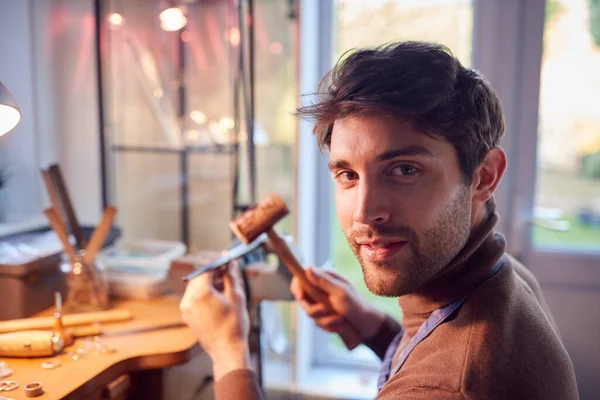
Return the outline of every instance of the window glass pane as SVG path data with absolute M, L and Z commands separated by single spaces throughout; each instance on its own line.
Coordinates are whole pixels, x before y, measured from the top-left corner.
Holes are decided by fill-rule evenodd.
M 185 241 L 198 249 L 219 249 L 227 245 L 232 237 L 227 226 L 233 211 L 232 186 L 233 179 L 232 126 L 233 110 L 232 81 L 234 60 L 230 55 L 232 48 L 226 34 L 233 23 L 229 17 L 231 9 L 226 2 L 200 2 L 185 8 L 187 22 L 182 30 L 174 30 L 159 18 L 166 5 L 157 0 L 104 0 L 107 51 L 102 59 L 105 82 L 104 98 L 106 115 L 107 165 L 109 173 L 109 201 L 119 208 L 118 222 L 126 237 Z
M 403 40 L 424 40 L 445 44 L 466 65 L 470 65 L 472 38 L 472 1 L 467 0 L 335 0 L 335 46 L 334 51 L 336 59 L 350 49 L 376 45 Z M 401 319 L 401 311 L 395 298 L 382 298 L 371 294 L 364 283 L 361 269 L 356 258 L 350 249 L 338 221 L 333 218 L 333 237 L 332 250 L 334 266 L 353 282 L 361 293 L 380 308 L 397 318 Z M 322 362 L 327 362 L 332 352 L 339 357 L 347 354 L 345 347 L 337 335 L 330 335 L 328 342 L 328 351 L 317 350 L 323 357 L 316 356 Z M 354 357 L 374 359 L 373 354 L 362 346 L 352 352 Z
M 233 214 L 236 167 L 239 171 L 238 200 L 242 206 L 249 201 L 248 168 L 248 116 L 250 112 L 250 56 L 254 57 L 254 138 L 256 185 L 256 201 L 275 191 L 286 201 L 291 213 L 277 227 L 286 234 L 293 234 L 295 173 L 294 168 L 297 122 L 293 115 L 297 101 L 294 2 L 275 0 L 254 0 L 253 21 L 254 52 L 250 50 L 248 25 L 241 26 L 238 11 L 242 9 L 242 21 L 249 21 L 249 0 L 238 3 L 223 1 L 188 2 L 184 9 L 188 21 L 182 30 L 168 30 L 158 15 L 169 5 L 159 0 L 102 0 L 106 13 L 107 51 L 104 59 L 107 138 L 107 165 L 110 177 L 110 201 L 119 207 L 119 224 L 126 236 L 182 241 L 186 231 L 191 249 L 222 249 L 230 243 L 232 234 L 228 226 Z M 289 303 L 264 304 L 262 315 L 265 328 L 263 344 L 268 355 L 285 357 L 290 347 L 291 328 Z M 242 67 L 239 61 L 242 56 L 246 61 Z M 182 192 L 187 188 L 187 203 Z M 235 132 L 240 129 L 237 144 Z
M 600 111 L 598 97 L 600 90 L 600 4 L 596 1 L 580 0 L 547 0 L 541 79 L 539 115 L 536 189 L 533 237 L 534 245 L 542 247 L 600 250 Z
M 464 65 L 470 65 L 472 42 L 472 0 L 335 0 L 335 34 L 336 39 L 334 51 L 337 58 L 350 49 L 377 45 L 404 40 L 422 40 L 445 44 L 457 56 Z

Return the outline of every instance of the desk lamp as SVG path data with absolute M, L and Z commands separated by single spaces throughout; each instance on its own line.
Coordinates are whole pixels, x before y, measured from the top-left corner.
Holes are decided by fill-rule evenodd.
M 0 136 L 4 135 L 13 129 L 17 125 L 20 120 L 21 116 L 20 110 L 18 108 L 14 99 L 6 87 L 0 81 Z

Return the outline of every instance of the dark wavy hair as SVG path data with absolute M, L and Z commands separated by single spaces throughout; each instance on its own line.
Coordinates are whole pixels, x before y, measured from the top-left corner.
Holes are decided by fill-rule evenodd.
M 491 148 L 497 146 L 505 128 L 502 106 L 487 80 L 479 72 L 464 67 L 448 48 L 442 45 L 424 42 L 407 41 L 353 51 L 342 57 L 331 71 L 319 83 L 317 103 L 297 109 L 298 116 L 315 120 L 314 131 L 321 149 L 329 148 L 334 121 L 347 117 L 375 113 L 382 113 L 400 117 L 416 129 L 428 135 L 444 138 L 453 145 L 457 153 L 465 183 L 470 184 L 475 171 Z

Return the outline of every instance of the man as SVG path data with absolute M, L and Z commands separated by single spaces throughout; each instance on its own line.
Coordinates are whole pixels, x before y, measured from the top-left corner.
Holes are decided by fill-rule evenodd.
M 321 84 L 319 103 L 300 109 L 299 115 L 315 118 L 315 133 L 320 146 L 329 149 L 329 168 L 334 179 L 337 215 L 350 245 L 361 264 L 367 287 L 376 295 L 398 297 L 403 313 L 403 326 L 370 306 L 341 275 L 308 268 L 308 279 L 328 294 L 334 311 L 307 299 L 298 281 L 293 280 L 291 290 L 307 313 L 324 329 L 340 333 L 345 323 L 358 328 L 362 341 L 384 360 L 377 399 L 570 399 L 579 398 L 572 364 L 561 342 L 534 277 L 512 257 L 506 254 L 504 237 L 493 230 L 498 219 L 492 197 L 506 169 L 506 155 L 498 146 L 504 127 L 501 105 L 487 82 L 477 72 L 463 67 L 444 46 L 418 42 L 404 42 L 354 52 L 334 68 Z M 191 282 L 181 304 L 182 314 L 213 361 L 217 399 L 258 399 L 261 395 L 249 366 L 247 344 L 248 320 L 239 272 L 232 266 L 222 293 L 215 290 L 208 275 Z

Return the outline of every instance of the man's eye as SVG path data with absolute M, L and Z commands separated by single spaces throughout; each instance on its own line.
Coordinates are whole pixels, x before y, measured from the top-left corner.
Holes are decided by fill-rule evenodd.
M 358 176 L 355 172 L 349 171 L 342 171 L 335 176 L 335 179 L 343 183 L 348 182 L 349 182 L 358 178 Z
M 408 176 L 416 174 L 418 171 L 416 168 L 410 165 L 400 165 L 394 168 L 393 167 L 392 174 L 395 176 Z

